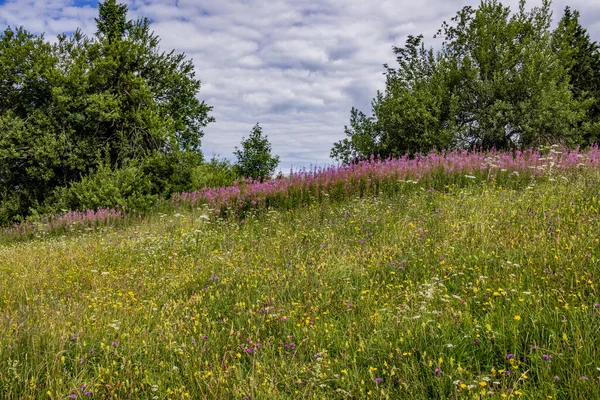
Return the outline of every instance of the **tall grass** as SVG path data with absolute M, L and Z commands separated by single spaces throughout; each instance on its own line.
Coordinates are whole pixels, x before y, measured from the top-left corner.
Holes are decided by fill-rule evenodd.
M 516 186 L 499 178 L 516 176 L 498 157 L 492 161 L 482 154 L 469 170 L 457 164 L 453 179 L 412 170 L 416 175 L 398 173 L 380 185 L 381 196 L 372 196 L 373 189 L 357 190 L 370 179 L 372 184 L 392 162 L 376 161 L 334 171 L 350 186 L 346 201 L 312 201 L 298 209 L 272 208 L 263 212 L 247 212 L 243 219 L 218 217 L 204 208 L 181 207 L 178 214 L 158 216 L 118 230 L 92 232 L 0 246 L 0 392 L 5 399 L 119 398 L 124 399 L 216 399 L 471 398 L 600 399 L 600 293 L 597 282 L 600 275 L 600 173 L 593 155 L 550 154 L 551 162 L 532 155 L 518 173 L 535 175 Z M 301 187 L 333 190 L 319 174 Z M 385 184 L 411 188 L 386 192 Z M 430 191 L 433 181 L 443 186 Z
M 263 182 L 242 181 L 232 186 L 216 188 L 205 188 L 199 191 L 174 195 L 172 201 L 175 206 L 206 204 L 219 214 L 230 213 L 241 216 L 249 210 L 292 209 L 298 206 L 326 200 L 345 200 L 358 196 L 366 196 L 397 192 L 403 184 L 420 182 L 428 188 L 438 188 L 457 183 L 463 184 L 470 179 L 481 178 L 518 186 L 536 178 L 568 173 L 583 168 L 598 168 L 600 164 L 600 149 L 596 146 L 585 152 L 574 150 L 557 151 L 553 146 L 544 154 L 539 150 L 530 149 L 525 151 L 503 152 L 493 151 L 489 152 L 461 150 L 434 152 L 424 156 L 418 155 L 414 158 L 380 159 L 373 157 L 348 166 L 333 166 L 290 172 L 288 178 Z
M 482 179 L 515 188 L 527 186 L 532 180 L 549 178 L 574 173 L 583 168 L 598 168 L 600 164 L 600 149 L 596 146 L 583 152 L 578 149 L 559 151 L 554 147 L 542 151 L 533 149 L 510 152 L 489 152 L 461 150 L 436 152 L 411 158 L 407 156 L 399 159 L 378 159 L 373 157 L 348 166 L 331 166 L 290 172 L 289 176 L 264 182 L 245 180 L 236 181 L 234 185 L 223 187 L 208 187 L 189 193 L 175 193 L 170 201 L 162 201 L 156 205 L 153 213 L 174 212 L 182 208 L 191 208 L 206 205 L 218 215 L 234 215 L 243 217 L 247 212 L 261 212 L 271 209 L 290 209 L 324 201 L 343 201 L 356 197 L 398 193 L 405 191 L 418 182 L 427 189 L 440 189 L 452 184 L 465 185 L 471 184 L 473 179 Z M 113 209 L 70 211 L 65 214 L 39 217 L 23 223 L 4 228 L 0 242 L 21 238 L 27 238 L 91 230 L 118 225 L 127 225 L 130 221 L 137 222 L 139 214 L 129 215 L 124 207 Z

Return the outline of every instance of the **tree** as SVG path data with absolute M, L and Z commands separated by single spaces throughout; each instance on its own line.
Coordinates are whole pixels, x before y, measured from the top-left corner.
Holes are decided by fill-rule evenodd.
M 345 127 L 346 138 L 335 144 L 330 156 L 346 163 L 355 158 L 366 158 L 373 154 L 385 157 L 427 152 L 435 148 L 446 148 L 454 144 L 449 123 L 449 114 L 452 108 L 452 98 L 449 77 L 441 64 L 441 59 L 430 50 L 425 49 L 421 35 L 409 36 L 403 48 L 393 47 L 399 66 L 396 70 L 385 64 L 386 86 L 385 93 L 378 92 L 372 103 L 372 114 L 369 118 L 362 112 L 352 107 L 351 112 L 350 127 Z
M 518 11 L 511 15 L 509 7 L 505 7 L 496 0 L 481 1 L 478 10 L 467 6 L 453 18 L 453 24 L 444 23 L 439 33 L 444 39 L 442 50 L 447 66 L 456 77 L 453 93 L 457 101 L 453 122 L 459 139 L 463 144 L 501 149 L 538 145 L 551 143 L 578 144 L 581 137 L 576 125 L 584 118 L 585 106 L 572 97 L 568 76 L 552 46 L 551 16 L 550 1 L 544 0 L 541 6 L 527 11 L 525 0 L 520 1 Z
M 586 29 L 579 24 L 579 12 L 566 7 L 564 14 L 553 34 L 553 45 L 569 75 L 570 86 L 574 97 L 581 101 L 592 101 L 586 119 L 580 127 L 583 133 L 583 144 L 597 143 L 600 139 L 600 47 L 596 42 L 592 42 Z
M 386 89 L 373 99 L 371 117 L 352 109 L 350 128 L 345 127 L 347 138 L 335 144 L 331 156 L 346 163 L 349 157 L 368 157 L 370 152 L 384 156 L 396 156 L 455 146 L 476 146 L 501 149 L 555 143 L 575 145 L 581 142 L 581 124 L 591 103 L 588 99 L 578 98 L 570 91 L 568 74 L 560 55 L 556 51 L 550 26 L 551 20 L 550 1 L 544 0 L 541 6 L 526 11 L 524 0 L 520 1 L 518 12 L 513 14 L 496 0 L 483 0 L 477 9 L 464 6 L 449 23 L 444 22 L 437 35 L 444 40 L 438 53 L 424 47 L 422 36 L 409 36 L 403 48 L 394 47 L 399 67 L 393 69 L 386 66 Z
M 279 163 L 279 155 L 271 156 L 271 145 L 266 136 L 262 137 L 262 129 L 258 123 L 253 128 L 251 133 L 248 138 L 242 138 L 242 148 L 235 147 L 234 155 L 237 157 L 236 170 L 238 175 L 256 180 L 263 180 L 271 176 Z
M 161 175 L 152 186 L 159 196 L 167 196 L 182 185 L 164 185 L 160 182 L 174 182 L 169 174 L 184 165 L 193 167 L 203 159 L 200 147 L 204 127 L 214 119 L 208 115 L 212 108 L 196 98 L 202 84 L 196 78 L 192 62 L 183 54 L 162 51 L 159 46 L 160 39 L 151 31 L 148 19 L 143 18 L 133 21 L 127 19 L 127 7 L 112 0 L 99 3 L 96 34 L 89 38 L 78 30 L 72 35 L 60 35 L 54 44 L 47 43 L 42 36 L 35 36 L 20 28 L 14 30 L 9 27 L 0 36 L 0 224 L 26 216 L 34 209 L 52 205 L 56 188 L 64 188 L 92 173 L 102 165 L 116 170 L 134 160 L 147 171 L 159 171 Z

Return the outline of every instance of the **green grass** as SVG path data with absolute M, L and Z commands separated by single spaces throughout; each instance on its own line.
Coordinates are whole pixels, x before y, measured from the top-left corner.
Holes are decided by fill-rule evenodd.
M 473 398 L 600 399 L 600 241 L 600 172 L 591 170 L 577 177 L 537 182 L 518 190 L 488 182 L 428 191 L 418 186 L 390 195 L 338 203 L 326 202 L 291 211 L 274 211 L 242 220 L 215 220 L 200 209 L 179 214 L 150 218 L 127 228 L 17 243 L 0 247 L 0 390 L 5 399 L 128 398 L 166 399 L 411 398 Z

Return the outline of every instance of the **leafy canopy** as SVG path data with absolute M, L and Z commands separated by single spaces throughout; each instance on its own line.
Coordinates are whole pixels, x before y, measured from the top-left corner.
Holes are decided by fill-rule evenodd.
M 236 146 L 234 154 L 237 158 L 236 168 L 238 175 L 247 178 L 251 178 L 255 180 L 263 180 L 271 176 L 275 171 L 279 162 L 279 155 L 271 156 L 271 145 L 266 136 L 262 137 L 262 129 L 258 123 L 253 128 L 251 133 L 247 139 L 243 138 L 241 144 L 241 149 Z
M 576 21 L 577 14 L 564 18 L 556 32 L 551 30 L 550 1 L 544 0 L 541 6 L 527 10 L 525 1 L 521 0 L 515 13 L 495 0 L 483 0 L 477 8 L 463 7 L 449 23 L 444 22 L 436 37 L 442 38 L 441 50 L 425 49 L 422 36 L 409 36 L 404 47 L 394 47 L 398 65 L 395 69 L 385 65 L 386 85 L 384 92 L 378 92 L 372 102 L 372 114 L 368 116 L 356 109 L 351 110 L 350 126 L 345 128 L 346 138 L 334 145 L 330 156 L 346 163 L 355 158 L 378 154 L 385 157 L 416 153 L 457 146 L 476 146 L 500 149 L 558 143 L 575 146 L 584 143 L 591 125 L 586 122 L 593 117 L 594 89 L 583 82 L 594 82 L 600 75 L 597 65 L 597 49 Z M 581 82 L 572 85 L 576 77 Z
M 99 5 L 96 34 L 90 38 L 78 30 L 71 35 L 61 34 L 54 45 L 22 28 L 12 29 L 8 27 L 0 36 L 0 224 L 24 217 L 39 208 L 51 208 L 57 188 L 65 188 L 98 169 L 102 165 L 110 169 L 121 168 L 131 160 L 144 161 L 146 169 L 152 170 L 149 164 L 168 165 L 180 162 L 160 160 L 166 158 L 183 159 L 178 153 L 188 153 L 187 164 L 193 155 L 195 166 L 203 159 L 200 149 L 204 126 L 214 120 L 209 115 L 211 107 L 196 99 L 202 83 L 195 76 L 193 64 L 184 54 L 162 51 L 159 46 L 160 39 L 150 30 L 149 19 L 127 20 L 127 5 L 117 4 L 115 0 L 107 0 Z M 154 195 L 166 195 L 178 188 L 161 186 L 156 183 L 151 185 Z M 169 177 L 161 176 L 162 181 L 169 182 Z

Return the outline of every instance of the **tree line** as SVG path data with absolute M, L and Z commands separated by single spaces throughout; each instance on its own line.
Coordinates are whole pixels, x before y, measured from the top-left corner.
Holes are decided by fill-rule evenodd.
M 584 146 L 597 142 L 600 137 L 600 50 L 579 21 L 579 13 L 567 7 L 557 27 L 552 29 L 551 1 L 544 0 L 541 6 L 527 10 L 525 0 L 521 0 L 515 13 L 495 0 L 483 0 L 477 8 L 466 6 L 448 22 L 443 23 L 436 36 L 443 41 L 438 51 L 426 47 L 422 35 L 408 37 L 404 47 L 394 47 L 398 65 L 394 68 L 384 64 L 386 79 L 385 90 L 376 94 L 372 101 L 372 110 L 370 116 L 352 107 L 349 125 L 345 127 L 346 138 L 336 143 L 331 152 L 332 157 L 346 163 L 375 154 L 386 158 L 456 147 L 469 147 L 505 149 L 553 144 L 569 146 Z
M 202 130 L 215 119 L 210 116 L 212 107 L 197 99 L 201 86 L 191 61 L 183 54 L 162 51 L 148 19 L 128 20 L 126 6 L 111 0 L 99 3 L 95 34 L 90 37 L 78 30 L 51 42 L 20 27 L 0 32 L 0 225 L 70 209 L 94 209 L 119 205 L 140 211 L 149 210 L 159 198 L 168 198 L 172 193 L 233 183 L 236 178 L 269 179 L 280 162 L 258 123 L 235 151 L 237 163 L 217 159 L 205 160 L 201 150 Z M 444 22 L 436 35 L 442 42 L 439 49 L 427 48 L 422 35 L 408 37 L 404 47 L 393 47 L 398 66 L 384 65 L 386 88 L 374 96 L 370 116 L 352 107 L 345 138 L 333 145 L 331 157 L 345 163 L 373 155 L 392 157 L 458 147 L 506 149 L 551 144 L 586 146 L 600 139 L 600 49 L 579 22 L 579 13 L 567 7 L 555 30 L 551 28 L 552 16 L 549 0 L 528 11 L 525 0 L 521 0 L 515 13 L 496 0 L 482 0 L 478 7 L 463 7 L 449 23 Z
M 164 52 L 159 47 L 159 38 L 151 31 L 149 19 L 128 20 L 126 5 L 108 0 L 99 4 L 95 35 L 88 37 L 79 30 L 70 35 L 60 35 L 54 44 L 44 39 L 44 35 L 33 35 L 21 27 L 0 32 L 0 224 L 4 225 L 34 214 L 54 213 L 69 209 L 90 209 L 120 205 L 139 210 L 148 209 L 161 197 L 207 185 L 231 184 L 238 177 L 262 179 L 272 174 L 278 163 L 278 157 L 270 155 L 271 148 L 258 123 L 236 152 L 239 162 L 232 164 L 225 160 L 204 161 L 201 149 L 203 130 L 213 119 L 209 114 L 212 108 L 197 98 L 201 85 L 190 59 L 174 51 Z

